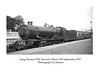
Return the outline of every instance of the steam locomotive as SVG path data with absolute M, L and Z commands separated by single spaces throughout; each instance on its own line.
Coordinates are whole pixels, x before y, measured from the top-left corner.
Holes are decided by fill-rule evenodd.
M 53 25 L 45 24 L 44 27 L 39 26 L 35 26 L 31 23 L 33 22 L 28 22 L 28 25 L 23 25 L 20 27 L 18 32 L 21 39 L 21 40 L 16 41 L 12 46 L 9 47 L 12 48 L 13 48 L 17 50 L 26 49 L 31 48 L 44 46 L 54 44 L 63 43 L 63 42 L 76 40 L 90 38 L 90 33 L 86 32 L 81 32 L 73 30 L 67 30 L 63 27 L 53 27 Z

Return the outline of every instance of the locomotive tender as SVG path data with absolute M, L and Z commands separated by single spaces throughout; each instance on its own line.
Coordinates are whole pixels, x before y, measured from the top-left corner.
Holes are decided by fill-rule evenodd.
M 83 35 L 82 34 L 80 35 L 77 34 L 77 31 L 73 30 L 69 30 L 71 31 L 64 29 L 66 28 L 60 27 L 53 27 L 53 25 L 51 25 L 45 24 L 44 27 L 38 26 L 36 26 L 32 25 L 32 22 L 28 22 L 28 25 L 23 25 L 20 27 L 18 32 L 20 37 L 22 40 L 19 40 L 14 43 L 13 48 L 16 48 L 14 49 L 19 50 L 28 48 L 32 48 L 38 46 L 36 47 L 47 45 L 60 43 L 68 41 L 70 41 L 74 40 L 87 38 L 88 33 L 87 33 Z

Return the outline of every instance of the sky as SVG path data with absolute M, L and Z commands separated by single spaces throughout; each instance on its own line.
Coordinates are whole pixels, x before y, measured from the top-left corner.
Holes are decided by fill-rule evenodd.
M 33 0 L 19 1 L 15 2 L 12 0 L 10 4 L 6 4 L 9 6 L 5 8 L 7 9 L 5 10 L 7 14 L 5 15 L 8 15 L 12 17 L 14 17 L 18 15 L 21 15 L 24 19 L 26 25 L 28 21 L 32 21 L 33 23 L 33 25 L 40 26 L 44 26 L 45 23 L 47 23 L 54 26 L 55 27 L 57 26 L 64 27 L 69 30 L 86 30 L 90 29 L 91 25 L 90 21 L 92 20 L 92 16 L 93 16 L 91 8 L 92 7 L 91 3 L 90 5 L 86 4 L 86 2 L 82 2 L 78 3 L 78 0 L 76 3 L 76 0 L 74 1 L 69 1 L 69 2 L 66 0 Z

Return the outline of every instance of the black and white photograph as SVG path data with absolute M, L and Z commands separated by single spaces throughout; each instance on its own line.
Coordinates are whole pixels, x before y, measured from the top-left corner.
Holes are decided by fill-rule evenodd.
M 85 7 L 63 7 L 62 9 L 54 8 L 50 10 L 48 7 L 47 11 L 44 7 L 42 10 L 34 10 L 34 12 L 31 8 L 29 12 L 28 13 L 20 14 L 22 15 L 16 14 L 12 15 L 8 14 L 6 17 L 6 22 L 7 20 L 6 26 L 7 36 L 6 41 L 7 39 L 7 46 L 6 44 L 7 50 L 7 54 L 93 54 L 93 16 L 93 6 L 87 7 L 83 6 Z M 38 11 L 38 15 L 37 13 Z
M 96 0 L 44 0 L 3 0 L 1 1 L 0 2 L 0 76 L 99 76 L 99 63 L 100 65 L 99 58 L 100 50 L 99 44 L 100 40 L 99 35 L 99 31 L 100 11 L 99 13 L 100 2 Z

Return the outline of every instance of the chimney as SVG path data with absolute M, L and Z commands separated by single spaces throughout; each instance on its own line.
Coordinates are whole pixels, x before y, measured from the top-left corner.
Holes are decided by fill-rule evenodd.
M 32 25 L 34 23 L 32 21 L 28 21 L 28 25 Z

